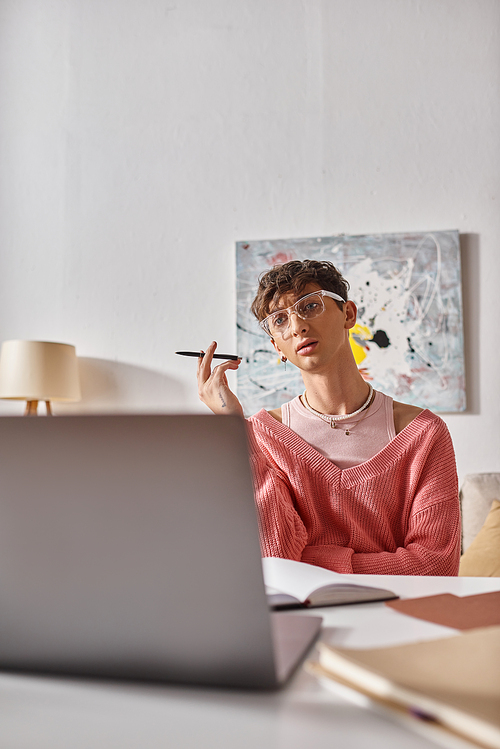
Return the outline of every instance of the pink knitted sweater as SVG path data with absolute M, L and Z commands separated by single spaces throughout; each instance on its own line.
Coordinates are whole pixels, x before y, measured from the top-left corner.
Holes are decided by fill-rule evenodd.
M 428 575 L 457 575 L 460 555 L 460 521 L 456 467 L 451 438 L 444 421 L 427 410 L 422 411 L 410 424 L 376 455 L 362 464 L 342 470 L 318 452 L 290 429 L 262 410 L 248 420 L 250 453 L 260 522 L 262 555 L 298 560 L 343 573 Z

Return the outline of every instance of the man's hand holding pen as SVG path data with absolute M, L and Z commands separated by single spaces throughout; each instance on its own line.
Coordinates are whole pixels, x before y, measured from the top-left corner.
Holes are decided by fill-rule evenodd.
M 200 399 L 206 405 L 216 414 L 231 414 L 244 416 L 242 407 L 236 396 L 229 388 L 226 374 L 227 370 L 237 370 L 241 362 L 241 358 L 228 360 L 212 368 L 212 363 L 217 345 L 214 341 L 198 359 L 197 377 L 198 381 L 198 391 Z

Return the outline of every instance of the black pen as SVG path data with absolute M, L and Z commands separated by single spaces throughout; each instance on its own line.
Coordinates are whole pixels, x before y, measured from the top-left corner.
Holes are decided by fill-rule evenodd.
M 201 352 L 187 351 L 176 351 L 175 354 L 183 356 L 202 358 L 205 354 Z M 239 356 L 230 354 L 221 354 L 215 353 L 212 357 L 216 359 L 231 360 L 235 361 L 241 359 Z

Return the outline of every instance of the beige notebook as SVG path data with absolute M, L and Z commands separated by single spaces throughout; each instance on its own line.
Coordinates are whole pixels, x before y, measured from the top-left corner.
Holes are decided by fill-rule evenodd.
M 321 643 L 319 665 L 311 664 L 311 670 L 321 676 L 328 676 L 389 704 L 400 705 L 427 719 L 433 720 L 481 745 L 500 749 L 500 627 L 490 627 L 470 631 L 449 638 L 384 648 L 358 650 L 331 647 Z

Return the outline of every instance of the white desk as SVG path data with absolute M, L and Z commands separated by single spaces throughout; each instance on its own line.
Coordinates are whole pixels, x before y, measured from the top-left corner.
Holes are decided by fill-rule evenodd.
M 0 749 L 163 749 L 171 747 L 177 749 L 292 749 L 422 749 L 434 746 L 433 742 L 380 715 L 356 705 L 331 692 L 300 668 L 287 687 L 277 693 L 253 693 L 223 690 L 109 683 L 97 681 L 28 676 L 0 673 Z M 325 617 L 322 640 L 340 645 L 367 647 L 449 635 L 456 631 L 404 616 L 380 603 L 317 609 L 302 614 L 319 613 Z M 500 589 L 500 578 L 443 578 L 388 576 L 363 576 L 363 582 L 392 589 L 404 598 L 447 592 L 464 595 Z

